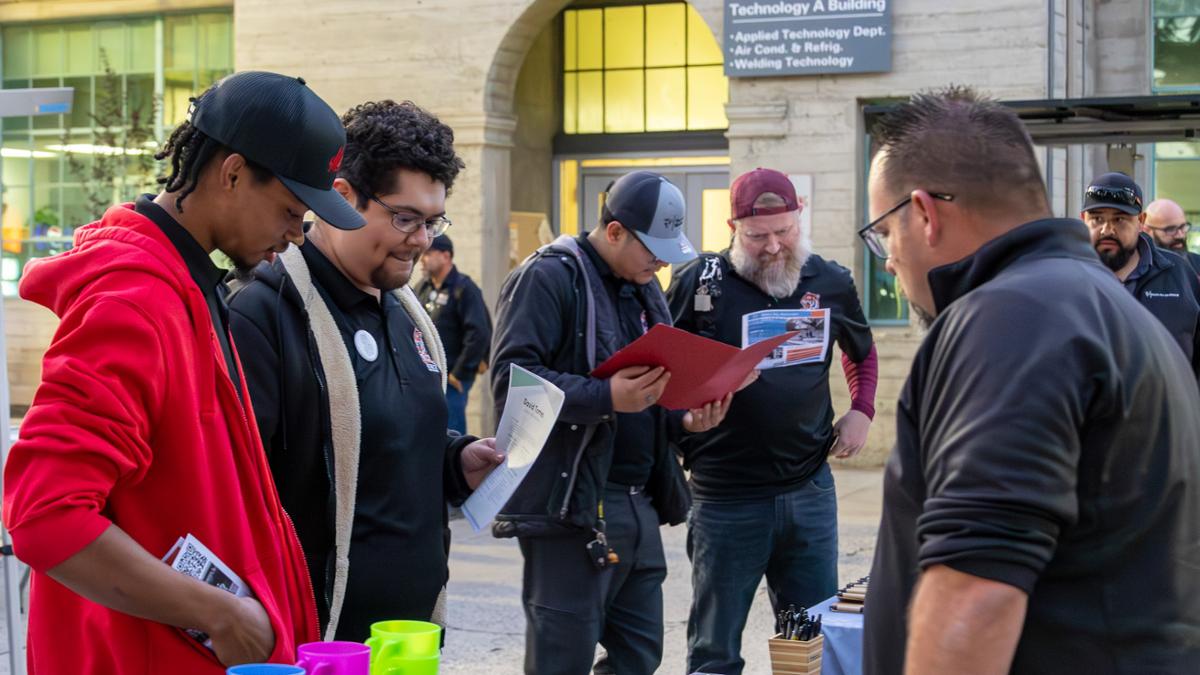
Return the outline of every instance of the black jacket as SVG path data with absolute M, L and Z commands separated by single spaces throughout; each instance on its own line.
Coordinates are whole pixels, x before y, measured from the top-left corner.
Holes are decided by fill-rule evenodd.
M 1177 253 L 1156 247 L 1149 235 L 1142 233 L 1140 237 L 1143 243 L 1138 250 L 1151 252 L 1149 266 L 1145 273 L 1134 281 L 1131 291 L 1139 302 L 1165 326 L 1191 363 L 1194 373 L 1200 379 L 1200 279 L 1187 261 Z
M 424 279 L 416 289 L 416 294 L 433 320 L 446 351 L 448 373 L 461 381 L 469 381 L 474 379 L 482 362 L 486 361 L 492 336 L 492 322 L 480 289 L 471 278 L 452 267 L 440 289 L 435 287 L 429 278 Z
M 292 519 L 303 547 L 317 602 L 322 631 L 328 622 L 334 573 L 335 533 L 334 453 L 330 418 L 330 401 L 325 376 L 302 298 L 278 259 L 273 264 L 262 263 L 254 270 L 252 280 L 234 294 L 230 300 L 231 329 L 241 358 L 258 425 L 283 506 Z M 443 469 L 444 493 L 449 501 L 459 504 L 470 492 L 461 471 L 461 451 L 475 437 L 461 437 L 447 444 Z M 443 543 L 449 551 L 448 529 Z
M 1029 223 L 997 238 L 963 261 L 931 270 L 929 276 L 938 315 L 918 351 L 897 411 L 897 441 L 884 475 L 884 504 L 865 619 L 865 674 L 890 675 L 903 672 L 909 606 L 920 571 L 936 564 L 1013 586 L 1028 594 L 1028 607 L 1011 672 L 1026 674 L 1076 672 L 1090 675 L 1200 672 L 1200 418 L 1200 393 L 1174 340 L 1098 261 L 1082 222 L 1049 218 Z
M 570 247 L 578 243 L 563 238 L 544 248 L 511 273 L 501 290 L 493 348 L 492 386 L 499 416 L 507 395 L 510 365 L 517 364 L 555 384 L 566 394 L 558 422 L 538 460 L 496 520 L 493 531 L 497 537 L 549 535 L 599 527 L 599 507 L 612 461 L 616 425 L 608 381 L 589 378 L 591 370 L 625 345 L 620 343 L 617 317 L 600 278 L 581 250 L 577 256 Z M 682 470 L 668 442 L 680 434 L 680 415 L 664 413 L 656 415 L 656 456 L 647 490 L 663 523 L 677 525 L 685 520 L 690 501 Z M 665 301 L 656 280 L 639 288 L 645 306 L 651 308 L 650 324 L 671 323 Z

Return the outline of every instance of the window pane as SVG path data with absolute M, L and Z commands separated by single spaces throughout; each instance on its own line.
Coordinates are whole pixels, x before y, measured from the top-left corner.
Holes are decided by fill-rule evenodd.
M 32 73 L 32 33 L 30 29 L 17 27 L 18 28 L 4 28 L 3 33 L 3 69 L 5 78 L 22 78 L 29 77 Z
M 577 93 L 578 79 L 576 73 L 565 73 L 563 85 L 563 127 L 564 133 L 573 134 L 577 132 L 577 126 L 576 122 L 578 113 L 577 100 Z
M 731 239 L 731 230 L 727 222 L 731 215 L 730 206 L 730 189 L 707 189 L 702 191 L 702 247 L 703 251 L 718 252 L 723 250 L 729 246 Z
M 728 99 L 728 85 L 722 66 L 688 67 L 688 90 L 687 94 L 688 110 L 688 130 L 713 129 L 722 129 L 728 126 L 724 106 Z
M 578 133 L 602 133 L 604 128 L 603 72 L 580 72 L 578 76 L 578 106 L 579 110 L 577 126 Z
M 1154 14 L 1200 14 L 1200 0 L 1154 0 Z
M 4 137 L 6 146 L 11 131 L 18 131 L 30 129 L 32 122 L 32 118 L 28 116 L 14 117 L 3 118 L 3 128 L 5 133 Z M 28 88 L 30 85 L 30 81 L 26 79 L 5 79 L 3 82 L 3 89 L 11 89 Z M 23 138 L 27 135 L 23 133 L 19 136 Z
M 95 60 L 93 45 L 93 37 L 91 26 L 87 24 L 72 24 L 64 28 L 66 44 L 66 61 L 64 75 L 90 75 L 94 72 Z
M 152 135 L 154 127 L 154 76 L 150 74 L 126 75 L 126 120 L 135 136 L 139 133 Z
M 688 61 L 689 65 L 704 64 L 723 64 L 723 57 L 720 47 L 712 31 L 694 7 L 688 4 Z
M 645 36 L 644 31 L 644 9 L 640 6 L 608 8 L 604 10 L 605 20 L 605 67 L 610 69 L 615 68 L 639 68 L 643 66 L 643 56 Z
M 681 66 L 686 64 L 686 5 L 679 4 L 646 5 L 646 67 Z
M 563 34 L 564 56 L 564 69 L 568 71 L 572 71 L 577 69 L 577 53 L 578 49 L 577 40 L 577 12 L 573 10 L 568 10 L 564 15 L 564 30 Z
M 196 66 L 195 62 L 196 42 L 194 17 L 190 16 L 177 16 L 164 19 L 164 68 L 170 70 L 185 70 L 190 71 Z
M 0 268 L 0 278 L 3 292 L 7 295 L 15 295 L 17 290 L 17 281 L 25 262 L 29 259 L 30 247 L 28 240 L 31 235 L 31 221 L 30 188 L 6 186 L 4 192 L 3 203 L 0 207 L 0 230 L 2 237 Z
M 126 42 L 126 31 L 123 23 L 105 22 L 96 25 L 94 34 L 97 49 L 96 58 L 96 73 L 104 72 L 103 59 L 106 58 L 111 69 L 119 74 L 128 71 L 128 50 Z
M 1195 187 L 1200 179 L 1200 161 L 1155 161 L 1155 198 L 1167 198 L 1175 201 L 1184 209 L 1188 222 L 1200 223 L 1200 196 Z M 1193 157 L 1200 153 L 1200 143 L 1164 143 L 1157 146 L 1156 155 L 1161 157 L 1164 146 L 1174 146 L 1178 154 L 1190 153 Z M 1200 251 L 1200 232 L 1194 231 L 1189 234 L 1188 240 L 1189 248 L 1193 251 Z
M 56 25 L 34 28 L 34 75 L 58 77 L 63 69 L 63 52 L 64 46 L 62 29 Z
M 164 124 L 173 127 L 184 121 L 190 104 L 189 99 L 196 92 L 193 73 L 189 71 L 167 71 L 164 76 L 164 88 L 163 103 Z
M 3 181 L 5 193 L 4 199 L 8 201 L 7 190 L 14 186 L 27 185 L 31 182 L 32 163 L 30 153 L 30 143 L 26 140 L 18 140 L 5 138 L 3 148 L 0 153 L 2 159 Z
M 685 130 L 687 126 L 686 112 L 687 92 L 685 68 L 670 68 L 666 69 L 650 69 L 646 71 L 646 131 L 664 131 Z
M 577 14 L 578 26 L 578 68 L 582 70 L 587 69 L 603 69 L 603 10 L 599 9 L 592 10 L 579 10 Z
M 1155 87 L 1200 85 L 1200 20 L 1196 17 L 1179 17 L 1177 18 L 1160 18 L 1155 21 L 1154 41 L 1155 41 L 1153 74 Z
M 211 71 L 232 71 L 233 54 L 231 17 L 227 14 L 202 14 L 197 17 L 197 39 L 201 49 L 199 66 Z
M 92 98 L 93 78 L 89 76 L 63 78 L 63 85 L 74 88 L 71 112 L 67 117 L 67 124 L 72 127 L 85 127 L 90 128 L 93 124 L 91 116 L 92 110 Z
M 131 20 L 128 25 L 129 35 L 130 53 L 128 63 L 128 72 L 145 73 L 153 73 L 155 69 L 155 21 L 151 19 Z
M 605 72 L 604 113 L 604 131 L 610 133 L 641 132 L 645 130 L 644 86 L 642 70 L 621 70 Z
M 908 317 L 908 309 L 907 304 L 901 292 L 898 279 L 885 270 L 883 262 L 873 255 L 868 254 L 867 272 L 868 304 L 870 308 L 869 320 L 896 321 L 905 321 Z

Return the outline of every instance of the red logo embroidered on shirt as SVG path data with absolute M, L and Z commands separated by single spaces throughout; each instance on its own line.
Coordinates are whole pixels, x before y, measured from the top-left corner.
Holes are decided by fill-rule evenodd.
M 338 149 L 337 153 L 333 156 L 329 162 L 328 168 L 330 173 L 336 173 L 340 168 L 344 154 L 344 146 Z

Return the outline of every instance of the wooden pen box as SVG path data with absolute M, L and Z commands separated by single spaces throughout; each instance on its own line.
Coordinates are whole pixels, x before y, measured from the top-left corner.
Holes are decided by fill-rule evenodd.
M 783 639 L 781 633 L 768 640 L 773 675 L 812 675 L 820 673 L 823 647 L 823 636 L 819 635 L 808 641 L 787 640 Z

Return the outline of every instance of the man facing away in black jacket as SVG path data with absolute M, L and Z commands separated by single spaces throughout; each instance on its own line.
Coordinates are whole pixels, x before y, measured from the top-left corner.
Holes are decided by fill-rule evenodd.
M 1171 335 L 1098 261 L 1085 226 L 1075 219 L 1053 219 L 1036 158 L 1023 124 L 1011 110 L 956 87 L 939 94 L 921 94 L 893 109 L 874 129 L 879 149 L 872 162 L 868 190 L 872 221 L 859 232 L 897 277 L 915 311 L 931 322 L 898 403 L 896 446 L 885 470 L 884 504 L 865 617 L 864 672 L 873 675 L 935 675 L 1080 672 L 1090 675 L 1200 672 L 1200 421 L 1200 391 Z
M 732 396 L 684 414 L 669 413 L 655 405 L 671 376 L 661 368 L 630 367 L 603 381 L 588 375 L 600 363 L 656 325 L 671 323 L 666 301 L 654 274 L 668 263 L 682 263 L 696 256 L 683 233 L 684 201 L 681 191 L 658 174 L 641 171 L 622 176 L 610 187 L 598 229 L 578 237 L 563 236 L 534 255 L 510 275 L 501 292 L 494 345 L 493 389 L 499 406 L 506 400 L 510 366 L 519 365 L 558 385 L 567 394 L 561 414 L 542 453 L 497 520 L 492 532 L 499 537 L 518 536 L 524 561 L 523 601 L 527 620 L 525 671 L 537 675 L 577 675 L 591 671 L 598 642 L 607 653 L 595 666 L 595 673 L 654 673 L 661 662 L 663 634 L 662 585 L 667 569 L 658 525 L 683 523 L 690 502 L 682 471 L 668 443 L 672 437 L 709 430 L 721 422 Z

